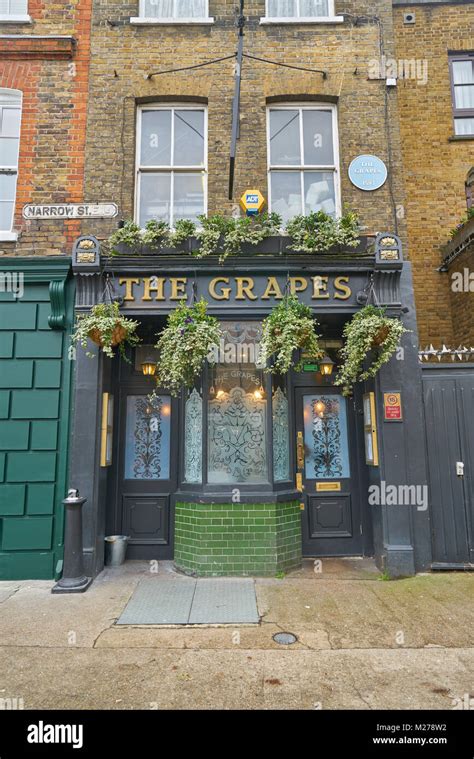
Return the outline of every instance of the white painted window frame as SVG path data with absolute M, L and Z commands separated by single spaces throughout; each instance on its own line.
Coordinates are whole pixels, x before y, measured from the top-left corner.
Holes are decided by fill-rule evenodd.
M 170 198 L 172 202 L 174 186 L 174 174 L 192 172 L 197 173 L 202 172 L 204 176 L 204 206 L 203 213 L 207 216 L 208 204 L 208 107 L 200 103 L 183 104 L 176 102 L 163 104 L 151 105 L 147 104 L 140 106 L 137 110 L 137 131 L 135 163 L 136 167 L 135 178 L 135 191 L 134 218 L 139 224 L 140 210 L 140 177 L 146 173 L 158 173 L 171 174 L 170 191 Z M 204 114 L 204 161 L 202 166 L 174 166 L 173 164 L 156 166 L 140 166 L 142 131 L 142 115 L 145 110 L 167 111 L 182 110 L 202 110 Z M 171 136 L 172 160 L 174 148 L 174 119 L 172 114 L 171 123 Z M 170 227 L 173 227 L 173 206 L 171 201 Z
M 2 96 L 4 92 L 14 92 L 18 94 L 20 98 L 20 105 L 10 105 L 11 108 L 20 109 L 20 121 L 18 143 L 18 150 L 15 164 L 5 164 L 0 166 L 0 170 L 12 171 L 16 175 L 14 195 L 13 201 L 14 205 L 10 229 L 6 230 L 0 229 L 0 241 L 16 241 L 18 238 L 18 234 L 12 231 L 14 223 L 17 191 L 17 185 L 19 170 L 19 158 L 21 135 L 23 108 L 23 92 L 19 90 L 10 88 L 0 88 L 0 107 L 2 108 L 9 107 L 9 104 L 4 104 Z M 0 200 L 4 201 L 3 199 L 0 193 Z M 11 202 L 8 198 L 4 202 Z M 2 175 L 0 173 L 0 181 Z
M 214 18 L 209 17 L 209 5 L 208 0 L 205 2 L 206 15 L 202 17 L 197 17 L 187 18 L 174 15 L 169 18 L 145 17 L 145 0 L 139 0 L 139 16 L 130 18 L 130 24 L 135 25 L 185 25 L 189 24 L 200 25 L 209 25 L 214 23 Z M 176 0 L 173 0 L 173 8 L 176 8 Z
M 334 183 L 336 214 L 336 218 L 340 218 L 342 214 L 340 168 L 339 134 L 338 125 L 338 113 L 336 104 L 315 102 L 316 103 L 290 103 L 274 104 L 267 106 L 266 122 L 267 136 L 267 172 L 268 206 L 271 213 L 272 209 L 271 186 L 271 171 L 291 171 L 300 173 L 301 189 L 301 213 L 305 215 L 304 204 L 304 173 L 311 171 L 321 171 L 334 173 Z M 328 165 L 313 165 L 301 163 L 297 165 L 283 165 L 271 164 L 270 141 L 270 112 L 276 110 L 299 110 L 299 132 L 301 161 L 304 160 L 303 125 L 302 112 L 306 110 L 332 111 L 332 130 L 333 142 L 334 164 Z
M 335 0 L 328 0 L 328 16 L 308 17 L 300 16 L 299 12 L 300 4 L 300 0 L 296 0 L 297 14 L 293 17 L 275 17 L 269 16 L 268 7 L 268 0 L 265 0 L 265 17 L 260 18 L 260 24 L 329 24 L 344 23 L 344 16 L 335 14 Z
M 10 11 L 5 14 L 0 14 L 0 24 L 28 24 L 32 23 L 32 19 L 28 13 L 28 4 L 27 0 L 26 0 L 25 5 L 25 13 L 14 13 Z M 7 0 L 10 6 L 10 0 Z

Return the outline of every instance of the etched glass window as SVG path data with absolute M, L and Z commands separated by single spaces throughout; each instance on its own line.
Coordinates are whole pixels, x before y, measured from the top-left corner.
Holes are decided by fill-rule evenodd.
M 286 382 L 284 377 L 276 375 L 273 379 L 272 410 L 273 440 L 273 473 L 275 482 L 279 482 L 288 480 L 290 476 L 289 426 L 289 418 L 288 401 L 286 387 Z
M 11 232 L 13 223 L 16 194 L 16 190 L 18 171 L 21 117 L 22 95 L 20 91 L 0 88 L 0 231 Z
M 170 428 L 171 396 L 162 395 L 157 396 L 151 402 L 147 396 L 127 396 L 126 421 L 125 470 L 125 479 L 148 480 L 165 480 L 170 478 Z
M 217 353 L 215 366 L 210 367 L 208 414 L 208 482 L 218 484 L 262 484 L 268 482 L 268 469 L 266 447 L 267 430 L 266 419 L 268 401 L 264 387 L 263 369 L 258 364 L 261 325 L 256 322 L 235 322 L 222 323 L 223 337 Z
M 307 479 L 341 479 L 350 477 L 349 451 L 348 444 L 346 399 L 341 395 L 315 395 L 304 395 L 304 432 L 305 454 L 305 474 Z
M 297 215 L 320 211 L 335 216 L 339 211 L 339 189 L 338 178 L 336 110 L 330 106 L 319 107 L 311 106 L 294 107 L 282 106 L 269 108 L 268 144 L 269 200 L 271 210 L 281 215 L 284 222 Z
M 139 110 L 139 142 L 137 176 L 137 210 L 138 222 L 142 227 L 151 219 L 167 222 L 172 227 L 177 219 L 190 219 L 198 223 L 197 217 L 206 211 L 207 178 L 206 167 L 207 160 L 206 149 L 206 112 L 204 108 L 190 107 L 186 108 L 180 107 L 158 108 L 149 107 Z
M 188 483 L 202 483 L 202 431 L 203 427 L 202 412 L 202 399 L 196 388 L 193 388 L 186 401 L 185 408 L 185 429 L 184 452 L 184 480 Z

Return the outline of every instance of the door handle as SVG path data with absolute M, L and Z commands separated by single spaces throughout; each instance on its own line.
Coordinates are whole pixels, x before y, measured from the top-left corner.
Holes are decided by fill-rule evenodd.
M 456 473 L 458 477 L 463 477 L 464 475 L 464 462 L 456 462 Z
M 304 449 L 303 432 L 299 431 L 297 433 L 297 468 L 302 470 L 304 467 Z
M 303 492 L 304 488 L 303 481 L 303 476 L 301 472 L 297 472 L 296 475 L 296 490 L 300 492 Z

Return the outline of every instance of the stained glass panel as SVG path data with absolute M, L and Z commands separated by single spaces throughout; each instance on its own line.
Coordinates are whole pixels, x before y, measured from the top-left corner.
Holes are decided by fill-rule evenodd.
M 320 479 L 349 478 L 350 472 L 347 426 L 347 413 L 346 400 L 342 395 L 304 395 L 304 431 L 305 453 L 305 473 L 307 479 Z
M 140 480 L 169 479 L 170 473 L 170 422 L 171 400 L 170 396 L 159 395 L 151 403 L 147 396 L 132 395 L 127 397 L 126 424 L 125 467 L 125 478 Z

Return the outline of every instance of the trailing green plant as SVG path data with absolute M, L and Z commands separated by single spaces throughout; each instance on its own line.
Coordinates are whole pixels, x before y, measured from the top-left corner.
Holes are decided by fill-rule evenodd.
M 168 237 L 168 246 L 178 248 L 182 246 L 192 237 L 196 236 L 196 224 L 190 220 L 186 219 L 180 219 L 175 221 L 174 229 L 169 230 Z
M 127 220 L 122 227 L 114 231 L 107 241 L 111 255 L 119 255 L 117 247 L 120 243 L 130 248 L 132 253 L 138 253 L 143 243 L 142 238 L 142 228 L 132 220 Z
M 342 361 L 334 383 L 343 387 L 343 395 L 350 395 L 354 383 L 366 380 L 375 376 L 383 364 L 387 363 L 395 352 L 404 333 L 408 332 L 399 319 L 387 317 L 383 308 L 367 305 L 353 316 L 350 321 L 346 323 L 343 332 L 345 343 L 340 352 Z M 373 354 L 369 366 L 364 369 L 364 364 L 372 350 Z
M 296 371 L 301 371 L 303 363 L 303 357 L 294 363 L 294 352 L 298 350 L 305 354 L 305 358 L 319 359 L 323 354 L 318 341 L 320 336 L 316 332 L 317 323 L 314 319 L 310 307 L 300 303 L 295 294 L 287 294 L 284 298 L 262 322 L 262 338 L 260 346 L 260 361 L 262 365 L 272 358 L 272 365 L 264 370 L 273 373 L 286 374 L 293 365 Z
M 170 233 L 169 226 L 166 222 L 152 219 L 145 223 L 145 228 L 142 232 L 141 238 L 143 245 L 157 249 L 166 244 Z
M 464 227 L 467 222 L 474 218 L 474 206 L 468 209 L 466 214 L 454 228 L 450 232 L 450 238 L 454 238 L 457 233 Z
M 158 386 L 168 389 L 172 395 L 177 395 L 182 387 L 191 387 L 197 376 L 201 373 L 203 365 L 213 347 L 219 345 L 222 334 L 218 320 L 214 317 L 207 314 L 208 303 L 202 298 L 193 305 L 188 306 L 181 302 L 168 317 L 167 324 L 159 336 L 156 344 L 159 354 L 156 378 Z
M 287 223 L 286 232 L 292 239 L 292 243 L 289 248 L 296 251 L 315 254 L 326 251 L 336 245 L 348 247 L 356 247 L 360 240 L 360 231 L 358 215 L 351 211 L 347 211 L 341 218 L 335 218 L 322 211 L 309 213 L 307 216 L 301 215 L 296 216 Z
M 135 346 L 141 341 L 136 332 L 139 323 L 123 316 L 119 309 L 119 305 L 117 301 L 109 303 L 101 303 L 94 305 L 89 314 L 78 314 L 75 331 L 70 337 L 73 344 L 80 344 L 85 350 L 89 339 L 96 343 L 102 350 L 104 354 L 110 358 L 114 357 L 113 347 L 117 346 L 123 359 L 128 362 L 125 351 L 125 345 Z M 86 356 L 95 357 L 92 353 L 86 351 Z

